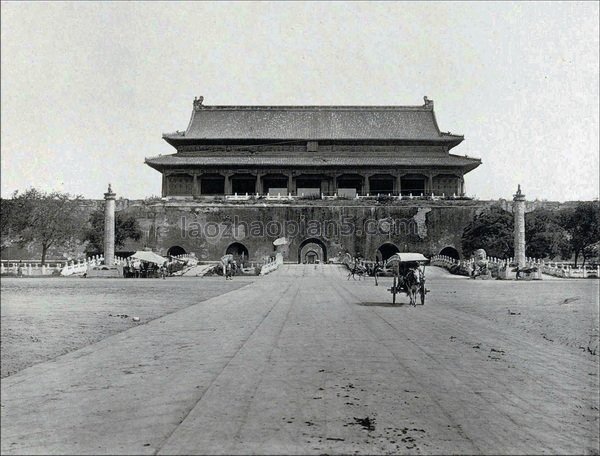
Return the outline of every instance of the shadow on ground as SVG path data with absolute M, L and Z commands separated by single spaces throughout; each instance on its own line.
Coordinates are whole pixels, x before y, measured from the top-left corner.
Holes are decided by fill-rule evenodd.
M 371 306 L 376 307 L 411 307 L 409 303 L 398 303 L 394 304 L 389 302 L 359 302 L 361 303 L 357 303 L 357 305 L 371 307 Z

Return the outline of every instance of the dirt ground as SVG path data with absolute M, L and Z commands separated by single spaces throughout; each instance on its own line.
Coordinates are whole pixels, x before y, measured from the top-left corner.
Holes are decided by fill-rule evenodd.
M 216 277 L 203 280 L 196 278 L 142 279 L 21 278 L 2 278 L 0 290 L 2 298 L 0 306 L 1 322 L 1 379 L 25 368 L 83 347 L 125 330 L 251 283 L 253 279 L 245 277 L 229 281 Z M 139 317 L 139 322 L 133 321 L 133 317 Z

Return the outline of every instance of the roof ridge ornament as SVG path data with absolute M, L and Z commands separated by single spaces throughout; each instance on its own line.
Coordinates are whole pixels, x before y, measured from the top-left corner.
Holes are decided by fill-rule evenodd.
M 194 109 L 195 110 L 197 111 L 203 108 L 204 107 L 202 104 L 204 100 L 204 97 L 202 96 L 198 96 L 200 97 L 194 97 L 193 105 Z
M 427 98 L 429 97 L 425 96 L 423 97 L 424 101 L 424 107 L 426 108 L 433 109 L 434 102 L 432 102 L 434 101 Z

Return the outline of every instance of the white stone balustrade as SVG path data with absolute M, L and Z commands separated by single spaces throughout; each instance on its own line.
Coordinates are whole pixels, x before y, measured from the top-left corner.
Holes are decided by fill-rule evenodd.
M 260 273 L 261 276 L 263 276 L 270 273 L 274 271 L 278 268 L 283 264 L 283 256 L 281 253 L 277 253 L 275 257 L 275 258 L 270 259 L 267 263 L 262 266 Z
M 24 276 L 36 276 L 51 275 L 60 270 L 63 264 L 59 262 L 50 262 L 45 265 L 41 265 L 41 263 L 33 262 L 28 262 L 9 260 L 0 262 L 0 274 L 10 274 L 19 275 L 19 266 L 21 269 L 21 274 Z
M 557 277 L 568 278 L 600 278 L 600 266 L 590 266 L 574 268 L 567 264 L 552 262 L 546 262 L 543 260 L 527 257 L 523 269 L 537 268 L 537 271 L 532 273 L 534 278 L 540 279 L 545 274 Z M 498 276 L 502 278 L 516 278 L 515 266 L 510 265 L 514 262 L 514 258 L 504 259 L 500 259 L 489 256 L 488 263 L 496 266 Z M 473 259 L 459 261 L 452 258 L 440 255 L 435 255 L 431 260 L 431 264 L 449 269 L 454 265 L 458 265 L 468 270 L 472 270 Z
M 104 262 L 104 255 L 95 255 L 95 256 L 81 260 L 77 260 L 76 263 L 73 259 L 69 262 L 61 269 L 60 274 L 62 276 L 66 276 L 77 275 L 86 273 L 89 267 L 98 266 L 102 265 Z M 115 256 L 113 265 L 125 265 L 127 260 L 121 257 Z

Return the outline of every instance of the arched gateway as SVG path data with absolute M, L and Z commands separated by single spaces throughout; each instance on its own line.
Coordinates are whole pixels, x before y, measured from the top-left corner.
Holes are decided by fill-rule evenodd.
M 225 254 L 232 254 L 236 260 L 244 261 L 248 260 L 249 256 L 249 251 L 244 244 L 236 242 L 229 245 L 226 250 Z
M 179 246 L 171 246 L 167 251 L 167 256 L 174 256 L 183 255 L 187 253 L 185 249 L 183 247 Z
M 391 243 L 384 243 L 377 249 L 376 256 L 378 261 L 385 261 L 395 254 L 399 252 L 399 248 L 395 245 Z
M 439 255 L 446 256 L 457 260 L 461 259 L 460 258 L 459 252 L 453 247 L 449 246 L 444 248 L 439 252 Z
M 310 238 L 303 241 L 300 245 L 298 249 L 298 263 L 317 263 L 315 262 L 326 263 L 327 261 L 327 252 L 325 244 L 320 240 L 316 238 Z

